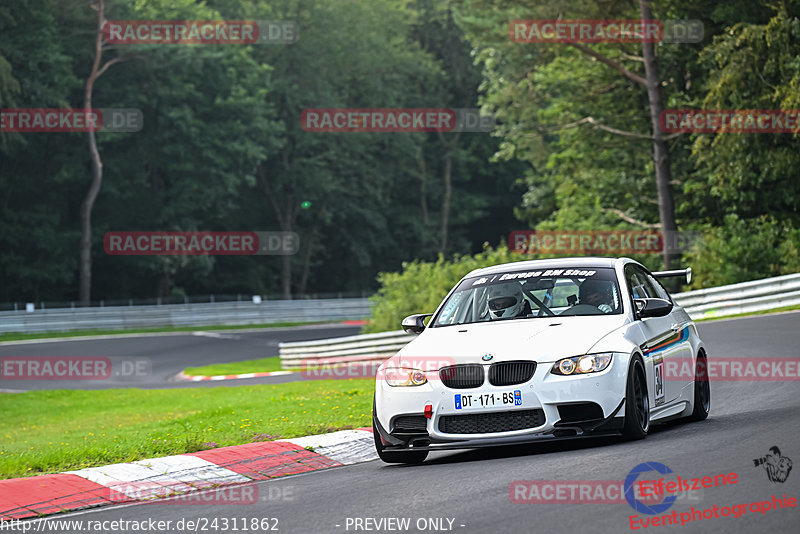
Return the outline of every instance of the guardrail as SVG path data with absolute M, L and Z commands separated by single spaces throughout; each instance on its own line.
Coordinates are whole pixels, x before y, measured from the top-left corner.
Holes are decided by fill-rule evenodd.
M 800 273 L 788 275 L 681 293 L 673 295 L 673 299 L 686 310 L 693 319 L 720 317 L 753 312 L 764 311 L 787 306 L 800 305 Z
M 113 307 L 42 309 L 31 312 L 21 311 L 0 312 L 0 333 L 21 332 L 48 332 L 82 330 L 115 330 L 177 326 L 233 325 L 266 324 L 285 322 L 310 322 L 361 319 L 370 316 L 371 304 L 367 298 L 345 298 L 341 299 L 318 299 L 263 301 L 257 303 L 249 301 L 236 302 L 183 304 L 148 306 L 117 306 Z
M 787 306 L 800 305 L 800 273 L 682 293 L 673 295 L 673 299 L 686 310 L 693 319 L 730 316 L 735 314 L 769 310 Z M 283 367 L 297 367 L 304 361 L 314 361 L 319 364 L 381 361 L 392 356 L 415 336 L 400 331 L 395 331 L 377 334 L 372 334 L 306 342 L 280 343 L 279 350 Z
M 361 319 L 370 315 L 371 304 L 367 298 L 345 298 L 339 299 L 266 300 L 259 303 L 248 301 L 213 303 L 196 303 L 146 306 L 112 306 L 89 308 L 66 308 L 0 312 L 0 333 L 19 332 L 43 332 L 85 330 L 116 330 L 181 326 L 269 324 L 280 322 L 307 322 Z M 677 294 L 673 298 L 695 319 L 726 316 L 759 311 L 800 304 L 800 273 Z M 309 356 L 336 358 L 355 356 L 367 361 L 390 356 L 403 346 L 402 340 L 409 335 L 399 331 L 365 337 L 359 336 L 348 339 L 326 340 L 304 347 L 312 352 L 301 357 L 304 344 L 287 344 L 285 349 L 293 361 Z
M 282 366 L 287 368 L 304 367 L 310 360 L 317 364 L 334 363 L 372 362 L 385 360 L 393 355 L 415 337 L 413 334 L 406 334 L 403 330 L 390 332 L 351 336 L 313 341 L 279 343 L 279 349 Z

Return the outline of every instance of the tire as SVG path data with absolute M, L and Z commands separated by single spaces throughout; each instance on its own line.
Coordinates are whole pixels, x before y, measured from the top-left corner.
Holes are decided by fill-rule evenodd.
M 419 464 L 423 462 L 427 458 L 428 454 L 428 450 L 412 451 L 385 451 L 385 448 L 380 439 L 380 437 L 374 421 L 373 422 L 373 433 L 376 450 L 380 459 L 386 463 Z
M 650 413 L 645 370 L 641 358 L 637 355 L 633 359 L 630 365 L 626 385 L 624 426 L 621 433 L 626 440 L 636 440 L 644 438 L 648 432 L 650 424 Z
M 710 389 L 707 372 L 707 359 L 705 353 L 702 352 L 698 354 L 696 363 L 694 379 L 694 389 L 693 412 L 687 419 L 691 421 L 701 421 L 706 419 L 709 415 L 711 398 Z

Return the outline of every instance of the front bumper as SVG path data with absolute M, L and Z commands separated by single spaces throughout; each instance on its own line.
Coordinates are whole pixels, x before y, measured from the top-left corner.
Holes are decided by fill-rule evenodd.
M 533 376 L 529 381 L 511 386 L 492 386 L 486 380 L 479 388 L 465 389 L 447 388 L 439 379 L 436 371 L 427 373 L 429 380 L 423 386 L 407 387 L 391 387 L 381 379 L 377 380 L 373 419 L 376 432 L 387 451 L 464 449 L 538 441 L 608 435 L 618 435 L 623 423 L 625 387 L 628 359 L 625 354 L 615 354 L 609 367 L 600 372 L 574 376 L 560 376 L 549 373 L 554 362 L 539 363 Z M 456 406 L 455 394 L 500 396 L 519 391 L 522 398 L 522 406 L 506 405 L 483 408 Z M 468 415 L 481 414 L 476 418 L 483 421 L 498 420 L 501 424 L 470 428 L 468 433 L 455 433 L 452 429 L 466 426 L 452 424 L 453 418 L 443 423 L 443 419 Z M 518 428 L 520 419 L 527 421 L 526 427 L 509 430 L 493 431 L 502 427 L 503 421 L 513 420 Z M 431 418 L 424 418 L 423 412 L 426 405 L 432 405 Z M 397 425 L 398 418 L 403 418 L 404 424 Z M 410 426 L 406 421 L 417 421 Z

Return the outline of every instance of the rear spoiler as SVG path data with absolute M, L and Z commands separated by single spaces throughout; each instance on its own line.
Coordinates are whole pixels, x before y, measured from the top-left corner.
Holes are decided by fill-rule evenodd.
M 692 271 L 691 267 L 684 269 L 653 272 L 652 271 L 652 275 L 656 278 L 681 277 L 685 276 L 686 284 L 690 284 L 692 279 Z

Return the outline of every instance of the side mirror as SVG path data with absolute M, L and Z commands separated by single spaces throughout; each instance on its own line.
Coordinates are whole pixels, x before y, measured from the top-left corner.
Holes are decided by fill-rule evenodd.
M 403 329 L 406 333 L 419 334 L 425 329 L 424 319 L 433 315 L 434 314 L 414 314 L 416 315 L 411 315 L 403 319 L 401 325 Z
M 673 307 L 673 304 L 667 300 L 658 298 L 634 299 L 635 308 L 639 318 L 656 317 L 662 317 L 668 315 L 671 311 Z

